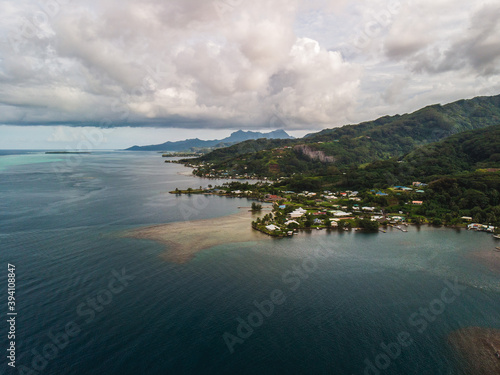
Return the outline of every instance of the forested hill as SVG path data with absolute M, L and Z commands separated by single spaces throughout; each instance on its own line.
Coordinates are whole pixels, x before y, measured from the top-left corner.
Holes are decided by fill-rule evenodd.
M 356 188 L 371 187 L 383 188 L 389 186 L 410 184 L 415 181 L 429 182 L 447 176 L 458 176 L 463 173 L 483 171 L 484 172 L 500 170 L 500 124 L 482 129 L 464 132 L 447 138 L 441 141 L 417 148 L 412 151 L 399 160 L 395 158 L 384 161 L 378 161 L 359 168 L 353 167 L 348 170 L 349 184 Z
M 287 176 L 294 173 L 325 174 L 333 167 L 340 168 L 356 164 L 358 165 L 405 155 L 416 147 L 438 141 L 455 134 L 466 131 L 500 124 L 500 95 L 491 97 L 479 97 L 469 100 L 461 100 L 450 104 L 429 106 L 410 114 L 383 117 L 373 121 L 326 130 L 295 140 L 268 140 L 246 141 L 230 147 L 217 150 L 202 157 L 200 161 L 212 163 L 212 168 L 219 170 L 226 170 L 231 174 L 241 173 L 255 174 L 261 176 Z

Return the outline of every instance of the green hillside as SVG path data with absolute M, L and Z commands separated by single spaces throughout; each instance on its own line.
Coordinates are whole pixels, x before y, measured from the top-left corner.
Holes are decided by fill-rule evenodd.
M 500 124 L 500 95 L 492 97 L 480 97 L 469 100 L 461 100 L 444 106 L 438 105 L 429 106 L 410 114 L 383 117 L 374 121 L 332 129 L 328 129 L 296 140 L 264 140 L 248 141 L 226 148 L 217 150 L 195 161 L 206 164 L 197 170 L 196 174 L 205 175 L 212 170 L 238 176 L 283 177 L 299 173 L 307 176 L 330 175 L 341 169 L 354 165 L 359 165 L 403 156 L 417 147 L 431 143 L 468 130 L 478 129 Z
M 362 167 L 354 167 L 349 169 L 350 184 L 359 188 L 366 187 L 380 187 L 409 184 L 414 181 L 428 182 L 449 175 L 458 175 L 468 172 L 484 171 L 491 169 L 500 168 L 500 124 L 482 129 L 464 132 L 447 138 L 441 141 L 424 146 L 418 147 L 400 159 L 396 158 L 384 161 L 378 161 Z

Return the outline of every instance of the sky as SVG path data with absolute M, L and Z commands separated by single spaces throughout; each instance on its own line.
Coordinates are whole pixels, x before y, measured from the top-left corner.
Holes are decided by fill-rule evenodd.
M 496 1 L 428 0 L 251 0 L 18 0 L 14 1 L 0 0 L 2 17 L 0 33 L 0 149 L 70 149 L 85 148 L 112 149 L 192 138 L 221 139 L 238 129 L 266 132 L 281 128 L 297 137 L 319 130 L 374 119 L 384 115 L 408 113 L 430 104 L 445 104 L 459 99 L 500 94 L 500 3 Z

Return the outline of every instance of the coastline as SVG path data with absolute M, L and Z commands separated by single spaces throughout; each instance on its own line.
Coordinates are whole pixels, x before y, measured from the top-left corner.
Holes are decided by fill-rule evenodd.
M 238 243 L 254 241 L 269 241 L 273 238 L 256 231 L 251 226 L 251 222 L 261 213 L 253 213 L 245 208 L 239 213 L 218 218 L 192 221 L 178 222 L 145 227 L 129 230 L 123 233 L 123 237 L 130 238 L 151 240 L 162 244 L 166 247 L 166 251 L 160 255 L 162 259 L 176 263 L 185 263 L 190 261 L 199 252 L 218 245 L 230 243 Z

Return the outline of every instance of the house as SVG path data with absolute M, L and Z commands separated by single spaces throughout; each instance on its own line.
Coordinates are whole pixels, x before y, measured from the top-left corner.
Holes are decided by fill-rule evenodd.
M 490 232 L 494 232 L 495 228 L 494 226 L 482 225 L 483 224 L 474 223 L 468 225 L 468 230 L 485 231 Z
M 312 214 L 315 216 L 325 215 L 328 213 L 324 212 L 316 212 Z
M 398 222 L 403 222 L 405 221 L 405 217 L 399 216 L 392 216 L 390 217 L 391 221 Z
M 328 200 L 334 200 L 338 199 L 338 197 L 334 195 L 329 195 L 324 197 Z
M 362 207 L 362 210 L 365 211 L 373 212 L 375 209 L 375 207 Z
M 290 218 L 292 219 L 299 218 L 303 217 L 306 213 L 307 211 L 302 208 L 299 208 L 289 214 Z
M 272 202 L 278 201 L 283 199 L 283 198 L 276 195 L 273 195 L 269 194 L 265 196 L 265 201 Z
M 466 221 L 471 221 L 474 219 L 471 217 L 464 216 L 460 218 L 463 220 Z
M 420 182 L 413 182 L 412 185 L 416 187 L 423 187 L 427 186 L 427 184 Z
M 293 220 L 287 220 L 289 221 L 285 222 L 286 227 L 287 226 L 291 224 L 295 224 L 300 225 L 297 221 Z
M 332 213 L 335 217 L 339 217 L 348 216 L 352 214 L 353 213 L 338 210 L 334 210 L 329 212 Z
M 412 191 L 412 189 L 408 187 L 402 186 L 394 186 L 394 190 L 408 191 Z
M 416 193 L 425 193 L 425 191 L 423 190 L 417 190 Z
M 267 224 L 266 229 L 270 231 L 274 231 L 279 230 L 279 226 L 278 228 L 276 225 L 270 224 L 272 225 L 268 225 Z
M 423 205 L 423 201 L 412 201 L 412 204 L 417 205 Z
M 317 225 L 321 225 L 323 224 L 323 220 L 322 220 L 318 218 L 317 218 L 315 219 L 314 220 L 314 224 Z

